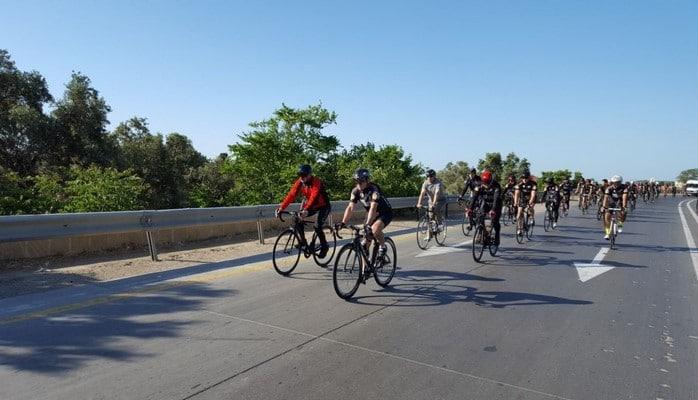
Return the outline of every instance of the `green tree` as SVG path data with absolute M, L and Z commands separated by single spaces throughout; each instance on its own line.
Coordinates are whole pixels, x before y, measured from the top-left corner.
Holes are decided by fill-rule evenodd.
M 683 171 L 677 176 L 676 180 L 680 182 L 684 183 L 688 180 L 693 179 L 698 179 L 698 168 L 694 168 L 692 169 L 688 169 Z
M 556 184 L 560 184 L 567 176 L 572 176 L 572 173 L 567 169 L 562 170 L 550 171 L 542 171 L 540 178 L 537 182 L 539 191 L 544 189 L 546 180 L 549 178 L 552 178 Z
M 445 167 L 445 168 L 437 173 L 437 177 L 442 181 L 445 186 L 446 193 L 453 195 L 460 195 L 464 187 L 466 178 L 469 174 L 470 168 L 467 162 L 463 161 L 458 161 L 454 163 L 450 161 Z
M 222 153 L 217 158 L 190 172 L 187 177 L 188 197 L 188 203 L 195 207 L 216 207 L 233 205 L 237 203 L 234 190 L 235 182 L 233 175 L 227 169 L 227 154 Z
M 49 139 L 52 124 L 48 116 L 43 113 L 43 105 L 53 101 L 44 78 L 37 71 L 23 72 L 17 69 L 8 52 L 0 48 L 0 166 L 19 172 L 23 177 L 34 172 L 38 164 L 51 150 Z
M 73 73 L 62 99 L 58 101 L 51 115 L 55 118 L 56 128 L 56 135 L 53 165 L 64 165 L 68 163 L 107 165 L 111 165 L 113 161 L 114 144 L 110 139 L 106 129 L 108 122 L 107 115 L 111 110 L 107 103 L 91 85 L 90 79 L 86 76 L 79 73 Z
M 102 168 L 95 166 L 85 168 L 73 165 L 70 170 L 71 179 L 66 184 L 65 190 L 67 198 L 66 204 L 61 211 L 66 212 L 89 212 L 112 211 L 121 211 L 142 209 L 143 197 L 147 190 L 147 186 L 142 179 L 129 171 L 120 172 L 113 168 Z
M 332 191 L 339 194 L 335 198 L 347 199 L 354 184 L 351 178 L 355 170 L 359 168 L 368 168 L 371 174 L 371 180 L 379 185 L 388 197 L 405 197 L 418 195 L 423 180 L 424 168 L 419 164 L 414 163 L 411 156 L 406 154 L 400 146 L 394 145 L 388 145 L 377 148 L 374 144 L 370 142 L 366 144 L 353 146 L 349 149 L 343 151 L 338 159 L 336 176 L 340 179 L 336 188 Z
M 572 179 L 574 187 L 576 188 L 579 183 L 584 179 L 583 174 L 579 171 L 575 171 L 573 179 Z
M 324 108 L 319 104 L 300 109 L 291 108 L 285 105 L 275 111 L 271 118 L 250 124 L 251 131 L 239 136 L 239 142 L 229 146 L 230 154 L 227 170 L 235 176 L 237 183 L 233 197 L 238 199 L 243 204 L 262 204 L 279 202 L 285 194 L 295 178 L 298 165 L 305 163 L 313 165 L 317 171 L 323 169 L 322 165 L 335 158 L 339 143 L 336 137 L 323 134 L 323 129 L 336 122 L 336 114 Z
M 501 155 L 499 152 L 494 152 L 492 153 L 485 153 L 484 159 L 480 159 L 478 165 L 478 170 L 482 172 L 486 169 L 495 175 L 496 179 L 501 181 L 507 178 L 502 176 L 503 172 L 503 163 Z

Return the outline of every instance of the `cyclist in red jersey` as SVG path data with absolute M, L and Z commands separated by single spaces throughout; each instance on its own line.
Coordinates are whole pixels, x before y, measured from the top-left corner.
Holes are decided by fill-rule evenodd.
M 298 170 L 298 178 L 294 183 L 290 190 L 282 202 L 276 210 L 277 214 L 286 209 L 301 193 L 305 198 L 301 205 L 301 218 L 317 214 L 317 218 L 314 225 L 314 229 L 320 241 L 321 250 L 318 256 L 324 259 L 329 249 L 325 234 L 322 228 L 331 212 L 331 204 L 323 182 L 312 174 L 312 169 L 310 165 L 301 165 Z M 303 229 L 303 225 L 300 225 L 303 241 L 307 243 Z

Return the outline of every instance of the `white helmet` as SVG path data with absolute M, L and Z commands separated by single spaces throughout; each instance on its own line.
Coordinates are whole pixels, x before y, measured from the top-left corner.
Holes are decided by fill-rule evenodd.
M 618 175 L 613 175 L 615 176 L 611 177 L 610 182 L 613 183 L 621 182 L 623 181 L 622 176 Z

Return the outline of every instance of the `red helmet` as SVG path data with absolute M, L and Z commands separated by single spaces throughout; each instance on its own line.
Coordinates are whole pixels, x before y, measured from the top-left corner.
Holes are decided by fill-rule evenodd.
M 485 184 L 489 184 L 492 180 L 492 175 L 490 171 L 486 170 L 482 173 L 481 178 L 482 182 Z

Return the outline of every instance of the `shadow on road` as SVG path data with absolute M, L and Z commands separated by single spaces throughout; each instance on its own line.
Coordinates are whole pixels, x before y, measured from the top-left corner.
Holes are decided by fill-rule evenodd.
M 145 291 L 131 295 L 118 295 L 92 301 L 83 308 L 64 313 L 16 322 L 7 322 L 0 326 L 0 364 L 16 370 L 51 375 L 61 375 L 103 359 L 129 361 L 156 356 L 154 349 L 152 353 L 134 351 L 127 343 L 132 339 L 147 340 L 178 337 L 186 326 L 198 323 L 194 320 L 174 319 L 166 317 L 170 314 L 199 309 L 205 299 L 234 295 L 236 291 L 213 289 L 204 284 L 189 282 L 178 282 L 176 286 L 156 291 Z
M 583 305 L 594 304 L 590 301 L 570 299 L 540 294 L 520 292 L 496 291 L 484 291 L 459 283 L 465 281 L 504 281 L 504 279 L 484 277 L 472 274 L 438 271 L 418 270 L 396 275 L 399 281 L 373 295 L 354 297 L 351 301 L 358 304 L 373 305 L 384 305 L 385 301 L 374 301 L 374 299 L 392 299 L 397 301 L 390 307 L 411 307 L 440 306 L 458 302 L 471 303 L 481 307 L 502 308 L 514 306 L 567 304 L 572 305 Z

